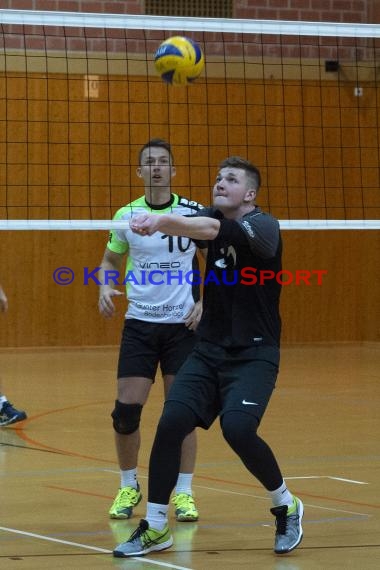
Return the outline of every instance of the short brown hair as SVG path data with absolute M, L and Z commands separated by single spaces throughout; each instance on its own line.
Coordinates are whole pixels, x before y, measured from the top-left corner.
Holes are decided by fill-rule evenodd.
M 154 138 L 150 140 L 141 148 L 141 149 L 139 153 L 139 165 L 141 165 L 141 159 L 143 151 L 148 148 L 153 147 L 163 148 L 163 149 L 167 150 L 170 156 L 170 160 L 171 164 L 174 164 L 174 160 L 170 144 L 166 141 L 162 139 L 158 138 Z
M 220 169 L 228 167 L 241 169 L 245 171 L 248 178 L 250 182 L 254 187 L 257 193 L 261 185 L 261 175 L 259 169 L 247 160 L 239 156 L 231 156 L 222 161 L 219 166 Z

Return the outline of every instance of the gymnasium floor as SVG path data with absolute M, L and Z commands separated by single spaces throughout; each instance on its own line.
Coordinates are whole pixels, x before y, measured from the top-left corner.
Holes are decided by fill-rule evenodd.
M 126 539 L 145 513 L 145 498 L 129 522 L 109 521 L 107 511 L 119 484 L 110 417 L 115 391 L 114 373 L 118 350 L 113 348 L 38 350 L 1 350 L 1 388 L 17 407 L 26 408 L 29 418 L 21 424 L 0 429 L 0 569 L 94 569 L 123 568 L 130 569 L 233 570 L 251 568 L 261 570 L 380 569 L 379 511 L 380 483 L 380 344 L 338 344 L 283 346 L 281 370 L 276 391 L 261 427 L 261 433 L 274 449 L 290 488 L 300 496 L 305 503 L 304 539 L 299 549 L 281 558 L 272 552 L 274 530 L 269 501 L 260 485 L 247 473 L 222 439 L 217 422 L 207 433 L 199 429 L 199 449 L 194 485 L 200 516 L 199 523 L 172 523 L 175 543 L 172 549 L 139 559 L 114 560 L 110 553 L 117 543 Z M 139 463 L 140 481 L 144 493 L 147 487 L 147 469 L 150 447 L 162 404 L 162 385 L 158 379 L 143 415 L 143 441 Z

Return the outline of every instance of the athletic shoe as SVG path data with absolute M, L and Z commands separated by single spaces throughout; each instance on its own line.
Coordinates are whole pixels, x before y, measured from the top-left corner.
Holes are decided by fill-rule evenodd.
M 293 497 L 293 507 L 283 506 L 273 507 L 270 512 L 276 517 L 276 528 L 274 552 L 278 554 L 284 554 L 289 552 L 296 548 L 302 541 L 303 533 L 301 523 L 304 511 L 302 501 L 296 497 Z
M 150 552 L 163 550 L 169 548 L 174 543 L 168 525 L 161 531 L 150 528 L 148 522 L 141 518 L 140 524 L 127 541 L 118 545 L 113 552 L 113 556 L 116 557 L 142 556 Z
M 0 411 L 0 427 L 15 423 L 26 419 L 28 417 L 24 411 L 20 411 L 14 408 L 10 402 L 6 401 L 3 405 Z
M 128 486 L 119 489 L 118 493 L 109 511 L 110 518 L 115 519 L 128 519 L 132 516 L 134 507 L 137 506 L 142 499 L 142 494 L 139 487 L 135 488 Z
M 196 508 L 193 497 L 191 495 L 183 493 L 178 493 L 172 498 L 172 502 L 173 502 L 176 508 L 175 513 L 177 521 L 182 522 L 186 522 L 197 521 L 199 517 L 199 514 Z

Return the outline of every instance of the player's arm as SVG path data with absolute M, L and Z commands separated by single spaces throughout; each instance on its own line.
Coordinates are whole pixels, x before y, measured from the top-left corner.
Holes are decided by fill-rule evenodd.
M 111 277 L 116 275 L 120 276 L 123 264 L 124 255 L 112 251 L 107 247 L 104 254 L 100 267 L 98 278 L 101 284 L 99 288 L 99 299 L 98 303 L 99 311 L 103 316 L 108 318 L 113 316 L 115 309 L 115 307 L 111 297 L 124 295 L 123 293 L 114 288 L 114 281 Z
M 151 235 L 158 231 L 168 235 L 174 236 L 179 235 L 199 240 L 214 240 L 218 234 L 220 227 L 220 221 L 216 219 L 208 217 L 187 217 L 174 214 L 144 214 L 132 218 L 130 225 L 131 230 L 141 235 Z

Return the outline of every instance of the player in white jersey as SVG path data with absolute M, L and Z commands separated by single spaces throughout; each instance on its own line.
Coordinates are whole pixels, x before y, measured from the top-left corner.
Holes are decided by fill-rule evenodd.
M 110 518 L 127 519 L 132 516 L 134 508 L 142 499 L 137 473 L 138 456 L 140 445 L 140 420 L 143 407 L 147 400 L 159 365 L 163 376 L 165 398 L 175 375 L 194 345 L 196 328 L 201 316 L 201 304 L 198 287 L 193 284 L 199 281 L 196 251 L 197 247 L 193 240 L 179 236 L 167 236 L 158 232 L 155 240 L 147 240 L 131 231 L 128 223 L 132 216 L 146 212 L 168 214 L 193 215 L 203 207 L 171 192 L 171 178 L 176 174 L 170 144 L 160 139 L 151 139 L 140 151 L 137 175 L 144 180 L 145 192 L 143 196 L 118 210 L 113 220 L 126 220 L 126 229 L 111 231 L 101 265 L 100 274 L 99 310 L 104 317 L 111 317 L 116 312 L 112 297 L 123 294 L 113 287 L 115 282 L 126 284 L 128 303 L 119 354 L 117 396 L 112 414 L 116 447 L 120 470 L 120 488 L 109 511 Z M 182 447 L 180 471 L 173 499 L 177 521 L 197 521 L 198 514 L 192 494 L 192 482 L 196 453 L 196 436 L 195 431 L 187 436 Z M 127 256 L 125 274 L 120 273 Z
M 152 237 L 150 244 L 143 236 L 138 236 L 129 229 L 111 232 L 108 247 L 111 251 L 121 255 L 128 255 L 125 275 L 122 281 L 126 285 L 129 304 L 126 315 L 126 319 L 137 319 L 157 323 L 183 323 L 185 317 L 194 306 L 194 297 L 200 298 L 198 291 L 193 291 L 193 282 L 199 282 L 199 269 L 197 265 L 196 250 L 196 245 L 191 239 L 180 236 L 167 236 L 160 233 Z M 199 204 L 171 193 L 170 203 L 159 207 L 147 203 L 145 195 L 119 210 L 113 220 L 126 220 L 128 224 L 132 216 L 153 211 L 164 214 L 194 215 L 200 208 Z

